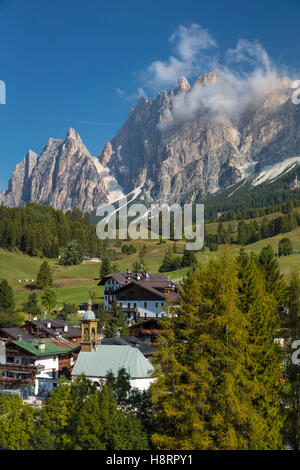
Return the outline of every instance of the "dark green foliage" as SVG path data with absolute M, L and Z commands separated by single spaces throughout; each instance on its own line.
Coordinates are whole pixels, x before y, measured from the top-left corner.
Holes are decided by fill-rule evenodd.
M 35 315 L 33 316 L 39 315 L 42 313 L 41 308 L 38 302 L 38 298 L 36 293 L 32 293 L 28 295 L 28 299 L 27 300 L 23 305 L 23 311 L 29 314 Z
M 293 246 L 289 238 L 283 238 L 279 241 L 278 248 L 278 256 L 285 256 L 289 255 L 293 253 Z
M 83 255 L 83 251 L 81 245 L 75 240 L 74 240 L 68 244 L 66 249 L 61 259 L 60 260 L 60 264 L 67 266 L 72 265 L 76 265 L 81 264 L 84 258 Z
M 128 334 L 128 327 L 125 321 L 123 310 L 122 306 L 119 306 L 115 298 L 114 299 L 107 315 L 105 324 L 103 326 L 103 330 L 105 337 L 115 337 L 118 331 L 120 331 L 120 335 L 123 336 Z
M 36 287 L 40 289 L 44 289 L 46 287 L 52 287 L 53 283 L 53 279 L 51 269 L 47 261 L 44 261 L 41 265 L 37 276 L 36 283 Z
M 62 309 L 60 310 L 58 314 L 58 318 L 60 318 L 64 320 L 67 320 L 69 316 L 73 315 L 76 310 L 76 305 L 68 302 L 64 302 L 63 305 Z
M 201 202 L 205 204 L 205 219 L 216 218 L 218 213 L 223 213 L 222 220 L 235 220 L 238 214 L 244 213 L 248 215 L 240 218 L 249 218 L 251 211 L 257 213 L 254 217 L 262 216 L 273 211 L 273 207 L 275 212 L 279 206 L 285 206 L 287 209 L 287 205 L 290 201 L 293 204 L 296 200 L 299 206 L 300 194 L 300 188 L 290 189 L 295 178 L 300 176 L 300 165 L 297 165 L 296 167 L 279 178 L 272 182 L 266 182 L 253 188 L 251 179 L 245 183 L 245 180 L 234 185 L 224 190 L 211 195 L 206 198 L 195 202 Z M 265 212 L 267 207 L 270 212 Z
M 109 259 L 106 257 L 105 256 L 102 260 L 100 271 L 100 277 L 101 279 L 112 272 L 112 268 Z
M 209 250 L 213 252 L 216 251 L 218 251 L 219 247 L 217 243 L 213 242 L 212 241 L 209 245 Z
M 42 293 L 41 298 L 41 302 L 42 304 L 45 308 L 47 312 L 51 312 L 55 308 L 57 301 L 57 295 L 54 290 L 53 290 L 49 288 L 45 288 Z
M 15 303 L 14 296 L 12 289 L 9 285 L 7 281 L 5 279 L 0 282 L 0 311 L 13 311 L 15 307 Z
M 106 377 L 106 383 L 112 388 L 117 404 L 124 407 L 126 406 L 130 389 L 130 384 L 129 380 L 130 378 L 128 374 L 124 368 L 118 371 L 117 377 L 114 377 L 113 373 L 109 372 Z
M 182 261 L 180 257 L 173 254 L 172 251 L 171 247 L 169 247 L 165 254 L 164 258 L 163 259 L 162 264 L 159 269 L 159 272 L 165 272 L 177 269 L 181 267 L 181 263 Z
M 184 249 L 183 258 L 182 256 L 181 265 L 183 267 L 191 267 L 196 265 L 197 264 L 197 260 L 195 255 L 193 251 Z
M 126 411 L 119 407 L 115 398 L 117 394 L 115 388 L 117 382 L 111 381 L 106 385 L 102 385 L 99 390 L 88 380 L 83 375 L 74 380 L 71 384 L 67 384 L 62 381 L 58 388 L 54 390 L 41 409 L 36 412 L 34 432 L 29 434 L 29 443 L 26 439 L 26 448 L 37 450 L 137 450 L 148 449 L 148 437 L 136 413 L 130 410 Z M 10 448 L 8 445 L 5 449 Z
M 0 248 L 12 250 L 16 248 L 27 254 L 34 256 L 45 256 L 51 258 L 57 258 L 59 254 L 59 249 L 67 247 L 68 243 L 75 239 L 82 247 L 83 251 L 89 252 L 94 256 L 101 257 L 104 252 L 106 246 L 106 242 L 97 238 L 95 227 L 90 222 L 89 214 L 83 214 L 78 210 L 63 212 L 46 206 L 30 203 L 26 207 L 8 208 L 0 205 Z
M 132 254 L 136 253 L 137 250 L 136 249 L 132 244 L 128 245 L 123 245 L 121 249 L 121 252 L 125 254 Z

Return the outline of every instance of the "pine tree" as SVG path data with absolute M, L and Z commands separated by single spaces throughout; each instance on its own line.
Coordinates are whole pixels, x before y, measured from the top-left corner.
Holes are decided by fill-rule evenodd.
M 111 268 L 109 260 L 107 257 L 104 257 L 102 260 L 100 272 L 100 277 L 101 279 L 107 275 L 111 273 Z
M 184 249 L 183 257 L 182 258 L 181 262 L 181 266 L 186 267 L 191 267 L 196 265 L 197 263 L 197 259 L 193 251 Z
M 24 312 L 34 315 L 40 315 L 41 313 L 41 308 L 38 302 L 37 294 L 36 293 L 32 293 L 28 295 L 28 298 L 26 302 L 24 302 L 23 307 Z
M 47 287 L 52 287 L 53 283 L 53 279 L 51 269 L 47 261 L 44 261 L 41 265 L 37 276 L 36 285 L 39 289 L 43 289 Z
M 0 311 L 9 311 L 7 310 L 13 311 L 15 307 L 15 303 L 14 296 L 12 289 L 9 285 L 7 281 L 5 279 L 0 282 Z
M 41 302 L 48 312 L 50 312 L 55 308 L 57 301 L 57 295 L 54 290 L 53 290 L 49 288 L 45 288 L 43 291 L 41 298 Z
M 118 300 L 114 299 L 109 310 L 105 324 L 103 330 L 106 337 L 115 337 L 118 330 L 122 336 L 126 335 L 128 332 L 128 326 L 125 321 L 123 310 L 122 306 L 118 305 L 117 301 Z

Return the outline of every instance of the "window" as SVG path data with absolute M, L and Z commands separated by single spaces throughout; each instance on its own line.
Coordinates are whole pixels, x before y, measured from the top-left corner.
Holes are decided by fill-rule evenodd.
M 147 302 L 144 302 L 144 308 L 147 308 Z

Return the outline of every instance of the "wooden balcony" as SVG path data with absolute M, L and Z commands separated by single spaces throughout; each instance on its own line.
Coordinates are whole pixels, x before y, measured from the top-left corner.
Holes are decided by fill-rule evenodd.
M 0 364 L 0 371 L 14 372 L 18 373 L 33 374 L 39 373 L 38 372 L 45 369 L 44 365 L 33 366 L 21 364 L 13 363 L 6 363 L 4 364 Z

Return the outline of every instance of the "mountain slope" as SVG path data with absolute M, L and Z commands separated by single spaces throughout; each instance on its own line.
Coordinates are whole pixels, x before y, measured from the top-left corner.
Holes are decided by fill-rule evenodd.
M 287 78 L 278 79 L 273 87 L 258 95 L 253 102 L 244 103 L 237 112 L 225 112 L 218 100 L 220 96 L 227 97 L 223 81 L 211 72 L 198 78 L 192 86 L 183 78 L 179 80 L 177 88 L 162 92 L 155 98 L 141 98 L 135 109 L 131 110 L 129 117 L 115 137 L 107 143 L 99 157 L 92 157 L 74 130 L 70 130 L 65 140 L 50 139 L 39 157 L 31 150 L 22 162 L 16 166 L 8 185 L 8 190 L 0 193 L 0 203 L 10 206 L 22 205 L 30 201 L 50 205 L 63 210 L 78 208 L 84 211 L 95 211 L 99 204 L 115 201 L 138 188 L 151 200 L 159 202 L 193 202 L 210 198 L 232 186 L 242 184 L 251 176 L 263 171 L 272 174 L 273 165 L 300 156 L 300 106 L 295 106 L 291 100 L 291 81 Z M 266 174 L 256 180 L 256 184 L 265 182 Z M 285 170 L 285 164 L 277 168 L 277 174 Z
M 109 167 L 126 191 L 142 184 L 153 199 L 181 202 L 192 202 L 241 181 L 255 170 L 300 154 L 300 108 L 292 104 L 291 99 L 290 79 L 285 78 L 278 80 L 276 87 L 256 103 L 245 108 L 244 112 L 238 117 L 221 114 L 218 110 L 212 111 L 204 104 L 198 103 L 194 112 L 185 110 L 191 107 L 191 101 L 202 93 L 213 95 L 218 92 L 218 77 L 211 73 L 198 78 L 192 88 L 186 79 L 180 79 L 177 89 L 162 92 L 155 98 L 141 98 L 136 108 L 132 110 L 128 119 L 115 137 L 107 143 L 100 157 L 102 164 Z
M 34 153 L 30 151 L 22 162 L 16 166 L 8 185 L 8 190 L 0 193 L 0 203 L 13 207 L 32 202 L 50 205 L 58 209 L 66 210 L 78 208 L 84 211 L 90 211 L 101 203 L 117 199 L 123 195 L 122 189 L 110 173 L 109 168 L 104 168 L 97 158 L 91 156 L 74 129 L 70 129 L 65 140 L 50 138 L 39 157 Z

